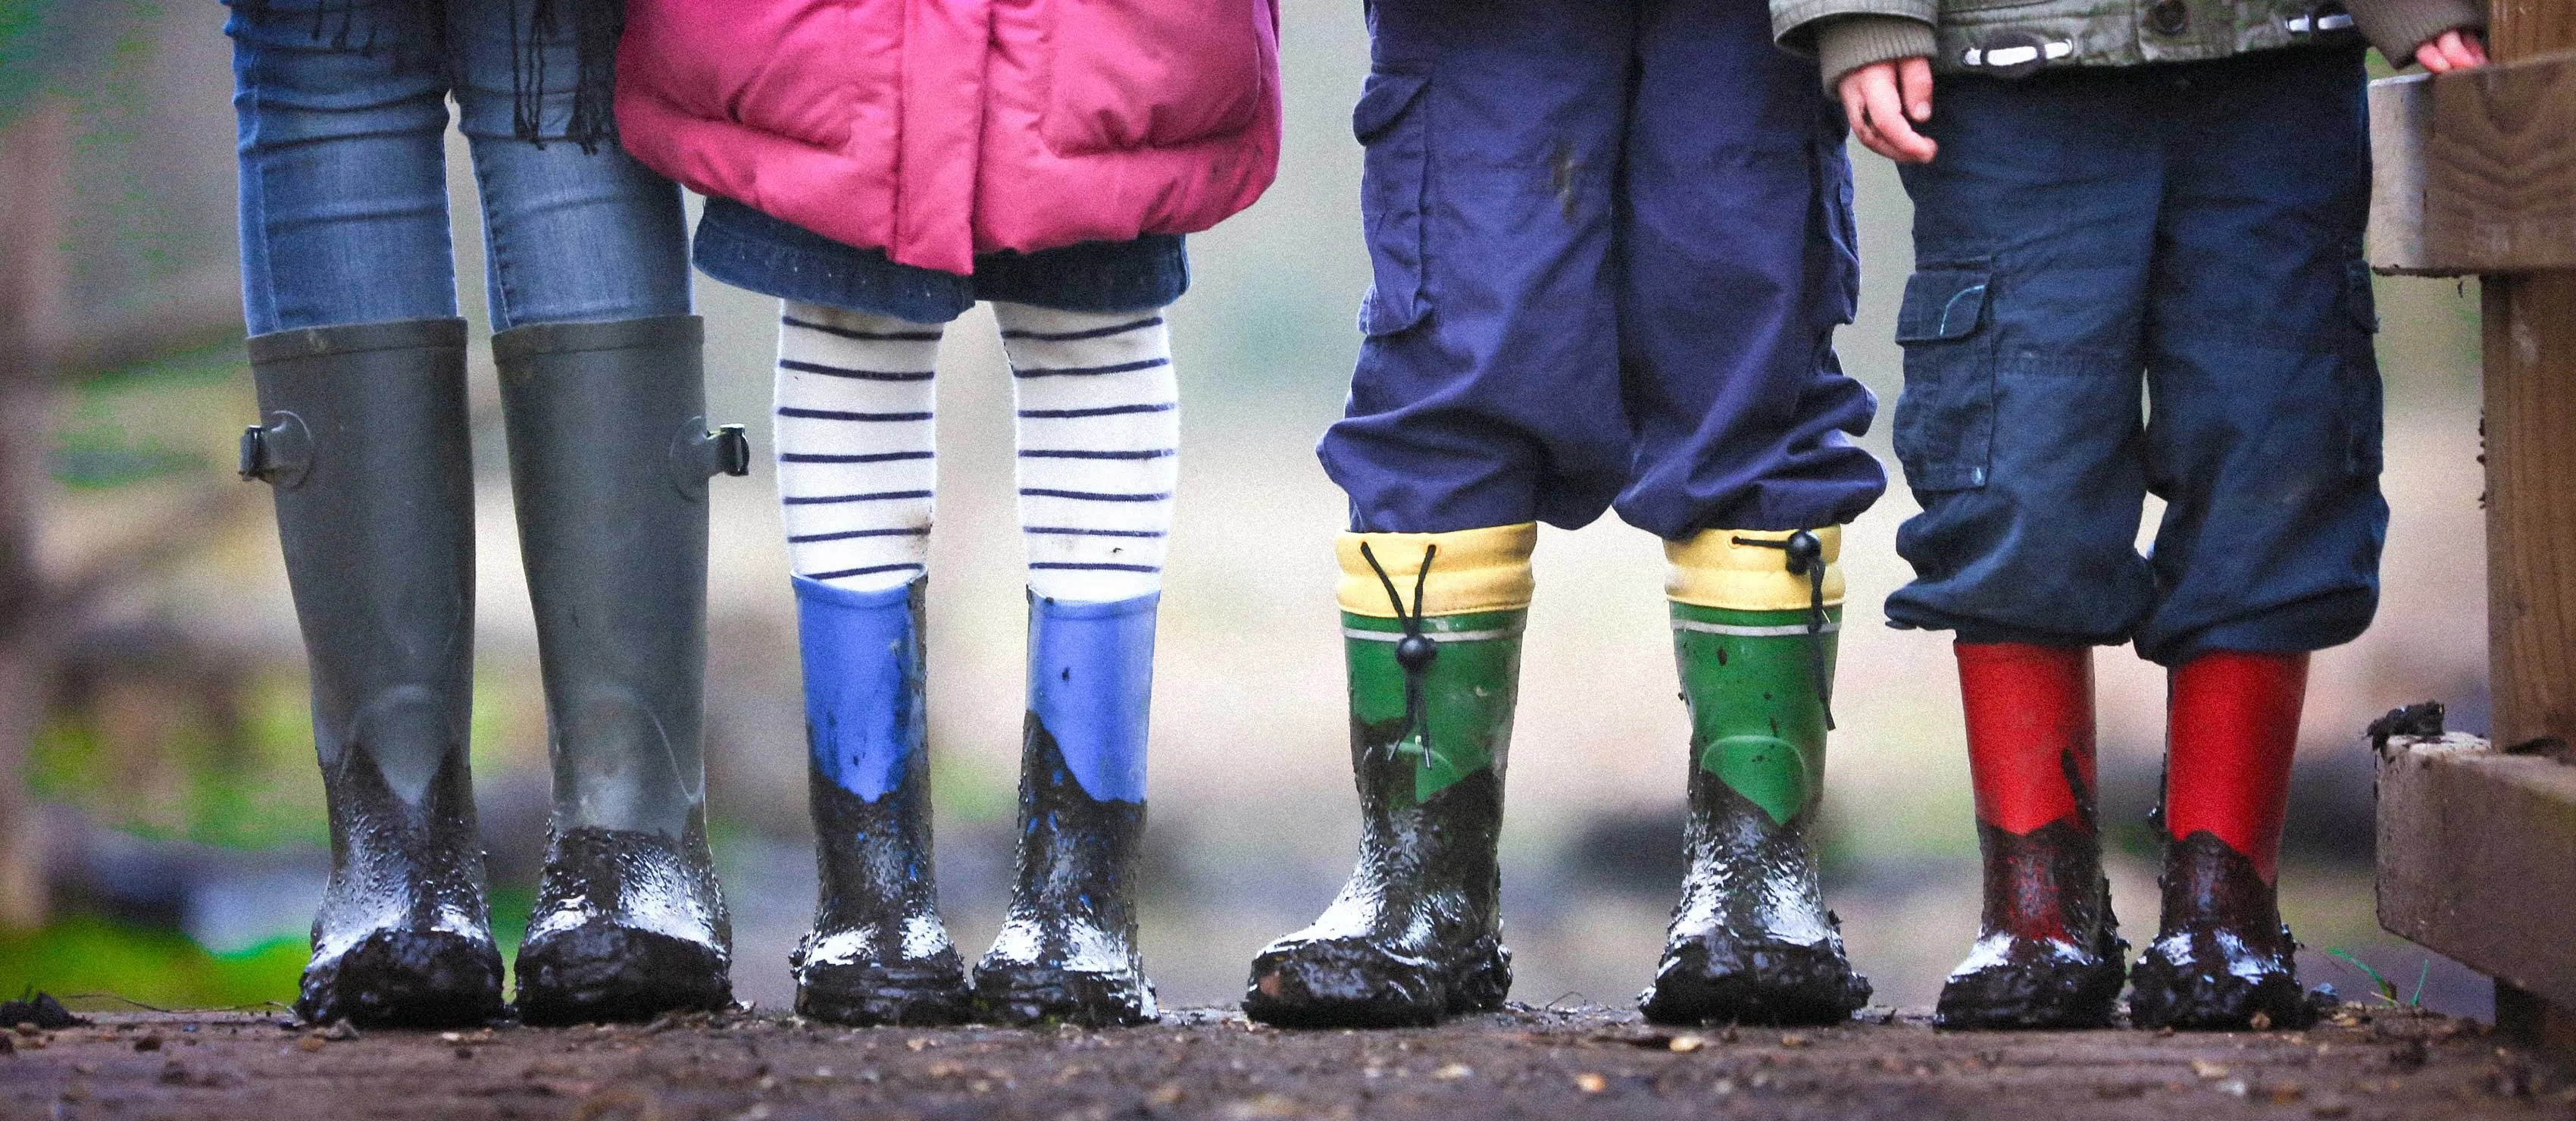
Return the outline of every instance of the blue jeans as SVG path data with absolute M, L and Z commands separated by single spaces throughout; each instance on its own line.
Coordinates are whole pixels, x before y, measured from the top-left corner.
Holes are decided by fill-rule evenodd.
M 1375 280 L 1361 311 L 1362 346 L 1345 413 L 1318 448 L 1325 470 L 1349 495 L 1354 530 L 1431 533 L 1542 520 L 1576 528 L 1613 506 L 1628 523 L 1671 540 L 1708 528 L 1799 529 L 1850 521 L 1884 491 L 1882 467 L 1852 440 L 1874 417 L 1872 394 L 1840 370 L 1830 340 L 1853 313 L 1857 273 L 1842 123 L 1817 86 L 1813 64 L 1775 48 L 1762 0 L 1376 0 L 1370 6 L 1373 65 L 1352 123 L 1366 149 L 1361 204 Z
M 1897 548 L 1918 574 L 1886 604 L 1894 626 L 1955 630 L 1964 641 L 2087 645 L 2135 641 L 2141 656 L 2171 666 L 2211 650 L 2308 651 L 2352 640 L 2371 621 L 2388 510 L 2380 494 L 2381 386 L 2372 346 L 2376 322 L 2360 241 L 2371 186 L 2359 46 L 2275 50 L 2222 61 L 2045 73 L 2019 82 L 1972 75 L 1939 78 L 1929 133 L 1942 147 L 1934 163 L 1902 169 L 1914 205 L 1917 264 L 1899 314 L 1906 383 L 1896 411 L 1896 449 L 1923 512 L 1903 524 Z M 2133 547 L 2146 494 L 2169 503 L 2147 558 Z
M 225 28 L 234 41 L 245 311 L 250 333 L 359 323 L 452 317 L 458 314 L 445 170 L 446 100 L 456 97 L 483 205 L 491 322 L 496 331 L 527 323 L 625 319 L 689 311 L 684 222 L 678 188 L 607 142 L 589 154 L 570 142 L 532 144 L 513 137 L 513 14 L 525 39 L 527 4 L 505 0 L 450 0 L 445 65 L 434 56 L 435 45 L 399 41 L 411 25 L 396 15 L 414 0 L 355 0 L 345 41 L 339 36 L 341 0 L 270 0 L 255 12 L 235 9 Z M 569 34 L 538 44 L 546 56 L 539 133 L 563 135 L 578 69 Z

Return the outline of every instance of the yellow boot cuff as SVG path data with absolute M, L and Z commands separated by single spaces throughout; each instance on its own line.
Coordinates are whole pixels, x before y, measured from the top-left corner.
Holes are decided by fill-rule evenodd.
M 1669 600 L 1696 606 L 1743 611 L 1807 610 L 1812 602 L 1810 577 L 1788 572 L 1785 552 L 1780 548 L 1739 543 L 1735 540 L 1781 542 L 1797 531 L 1711 529 L 1700 532 L 1685 542 L 1665 542 L 1668 565 L 1666 588 Z M 1841 604 L 1845 594 L 1844 578 L 1838 562 L 1841 526 L 1829 526 L 1810 530 L 1818 538 L 1826 565 L 1822 599 L 1829 606 Z
M 1342 574 L 1337 591 L 1342 610 L 1367 617 L 1394 618 L 1414 610 L 1414 587 L 1427 551 L 1434 550 L 1419 609 L 1427 617 L 1527 608 L 1533 594 L 1531 559 L 1537 534 L 1535 522 L 1514 525 L 1438 533 L 1341 533 L 1335 545 Z M 1360 550 L 1364 542 L 1403 600 L 1403 613 L 1390 603 L 1383 583 Z

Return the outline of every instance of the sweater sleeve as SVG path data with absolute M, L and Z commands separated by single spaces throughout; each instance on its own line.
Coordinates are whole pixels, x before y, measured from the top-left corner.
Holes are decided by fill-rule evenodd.
M 1822 81 L 1828 93 L 1836 93 L 1839 80 L 1851 71 L 1873 63 L 1912 57 L 1929 57 L 1936 49 L 1935 28 L 1930 24 L 1901 16 L 1857 15 L 1830 19 L 1814 26 L 1813 35 Z
M 2447 31 L 2459 29 L 2483 30 L 2487 25 L 2486 4 L 2481 0 L 2351 0 L 2349 7 L 2360 30 L 2394 67 L 2412 66 L 2416 49 Z M 1790 0 L 1774 0 L 1775 25 L 1780 4 Z
M 1816 36 L 1818 22 L 1850 17 L 1879 16 L 1901 17 L 1923 25 L 1926 36 L 1938 20 L 1939 0 L 1769 0 L 1774 39 L 1788 49 L 1808 53 L 1820 51 Z

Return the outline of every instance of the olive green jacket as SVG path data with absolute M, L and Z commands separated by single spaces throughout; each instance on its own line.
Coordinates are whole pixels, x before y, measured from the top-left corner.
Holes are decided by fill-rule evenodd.
M 1848 71 L 1873 62 L 1929 55 L 1937 72 L 2017 76 L 2045 67 L 2109 66 L 2210 59 L 2305 43 L 2350 42 L 2363 35 L 2396 65 L 2407 65 L 2417 47 L 2448 30 L 2486 26 L 2484 0 L 2262 0 L 1770 0 L 1774 34 L 1785 47 L 1818 54 L 1824 82 L 1829 89 Z

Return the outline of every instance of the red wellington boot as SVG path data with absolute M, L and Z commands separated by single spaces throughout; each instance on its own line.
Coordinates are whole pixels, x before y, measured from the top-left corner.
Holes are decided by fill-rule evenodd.
M 2071 1028 L 2107 1026 L 2123 979 L 2124 941 L 2120 941 L 2100 863 L 2094 804 L 2095 730 L 2090 647 L 1958 643 L 1956 649 L 1963 694 L 1984 874 L 1982 933 L 1965 960 L 1947 979 L 1936 1006 L 1937 1024 L 1950 1028 Z
M 2171 670 L 2167 770 L 2162 816 L 2166 847 L 2160 878 L 2163 908 L 2158 935 L 2133 969 L 2132 1020 L 2141 1028 L 2236 1029 L 2254 1026 L 2258 1016 L 2270 1027 L 2301 1027 L 2312 1018 L 2296 975 L 2293 939 L 2277 911 L 2277 859 L 2307 673 L 2308 654 L 2216 651 Z

